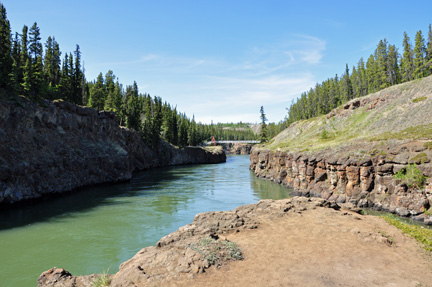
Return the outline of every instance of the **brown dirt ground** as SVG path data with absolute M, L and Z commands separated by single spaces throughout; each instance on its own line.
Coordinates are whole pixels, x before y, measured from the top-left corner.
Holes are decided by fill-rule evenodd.
M 262 219 L 259 228 L 228 235 L 228 239 L 237 243 L 243 252 L 244 260 L 229 263 L 218 269 L 212 268 L 201 274 L 195 274 L 193 279 L 185 279 L 164 282 L 164 286 L 306 286 L 392 286 L 409 287 L 432 286 L 432 256 L 422 249 L 416 241 L 402 234 L 399 230 L 377 217 L 359 215 L 355 213 L 330 209 L 313 209 L 296 215 L 270 219 Z

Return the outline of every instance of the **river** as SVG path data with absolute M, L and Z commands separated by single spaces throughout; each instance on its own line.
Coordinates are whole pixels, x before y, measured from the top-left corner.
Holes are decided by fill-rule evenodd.
M 130 182 L 90 188 L 37 202 L 31 205 L 0 211 L 0 286 L 22 287 L 35 286 L 38 275 L 54 266 L 63 268 L 75 275 L 107 272 L 116 273 L 120 264 L 130 258 L 142 248 L 153 245 L 162 237 L 193 221 L 194 216 L 200 212 L 224 210 L 231 210 L 241 205 L 254 203 L 262 199 L 281 199 L 289 196 L 289 190 L 277 184 L 257 178 L 248 170 L 249 156 L 229 156 L 226 163 L 209 165 L 197 165 L 163 168 L 137 173 Z

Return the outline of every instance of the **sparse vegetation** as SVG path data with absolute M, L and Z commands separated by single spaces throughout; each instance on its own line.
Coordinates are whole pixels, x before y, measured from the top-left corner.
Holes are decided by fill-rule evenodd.
M 376 136 L 370 138 L 370 141 L 379 141 L 391 139 L 397 139 L 401 140 L 408 139 L 428 139 L 431 137 L 432 131 L 432 125 L 428 124 L 424 124 L 426 125 L 421 125 L 409 127 L 401 131 L 397 132 L 386 132 Z
M 94 287 L 105 287 L 110 285 L 111 281 L 111 277 L 108 273 L 108 269 L 107 271 L 105 271 L 96 278 L 92 285 Z
M 420 153 L 415 156 L 409 160 L 409 163 L 415 163 L 422 164 L 429 161 L 429 160 L 426 153 L 422 152 L 423 153 Z
M 387 239 L 387 245 L 389 246 L 393 245 L 394 242 L 394 238 L 390 236 L 390 235 L 383 231 L 379 231 L 380 234 Z
M 421 96 L 423 97 L 418 97 L 412 100 L 414 102 L 412 103 L 417 103 L 423 101 L 427 99 L 427 96 Z
M 210 265 L 214 265 L 219 266 L 225 261 L 232 260 L 242 260 L 243 258 L 242 254 L 239 248 L 236 243 L 227 240 L 223 241 L 220 240 L 218 241 L 211 238 L 205 238 L 194 244 L 189 247 L 193 250 L 196 251 L 202 255 L 208 261 Z
M 413 188 L 420 188 L 424 187 L 426 180 L 426 178 L 418 168 L 416 164 L 415 163 L 413 164 L 409 164 L 407 167 L 403 168 L 394 175 L 394 179 L 399 180 L 406 184 L 408 187 Z
M 426 142 L 422 145 L 429 150 L 431 150 L 432 148 L 432 142 Z
M 415 239 L 419 242 L 423 244 L 423 248 L 427 250 L 428 252 L 432 252 L 432 230 L 417 225 L 405 223 L 400 220 L 396 217 L 392 215 L 383 215 L 382 218 L 384 218 L 389 224 L 393 225 L 399 229 L 404 233 Z
M 329 138 L 329 134 L 327 130 L 324 129 L 321 134 L 321 139 L 325 139 L 324 140 Z

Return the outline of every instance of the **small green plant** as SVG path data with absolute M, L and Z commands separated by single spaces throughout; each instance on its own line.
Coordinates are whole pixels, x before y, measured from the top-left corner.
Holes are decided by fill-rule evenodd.
M 427 99 L 427 96 L 422 96 L 424 97 L 418 97 L 412 100 L 413 103 L 417 103 L 423 101 Z
M 219 266 L 225 261 L 230 260 L 242 260 L 243 258 L 242 254 L 239 248 L 236 243 L 227 240 L 223 241 L 219 240 L 219 241 L 209 238 L 205 238 L 194 244 L 190 245 L 191 249 L 201 254 L 208 261 L 210 265 L 214 265 Z
M 396 227 L 409 236 L 415 239 L 419 242 L 423 244 L 423 248 L 432 253 L 432 230 L 417 225 L 405 223 L 401 221 L 396 217 L 392 215 L 383 215 L 382 217 L 390 224 Z
M 324 140 L 329 138 L 329 134 L 327 130 L 324 129 L 321 134 L 321 139 L 325 139 Z
M 426 178 L 418 168 L 416 164 L 415 163 L 413 164 L 409 164 L 407 167 L 403 168 L 395 174 L 394 175 L 394 179 L 402 181 L 404 183 L 410 188 L 414 187 L 415 188 L 420 188 L 424 187 L 426 180 Z
M 99 274 L 97 278 L 92 282 L 93 287 L 105 287 L 110 285 L 111 281 L 111 275 L 108 274 L 108 273 L 109 268 L 106 272 L 105 270 L 102 274 Z

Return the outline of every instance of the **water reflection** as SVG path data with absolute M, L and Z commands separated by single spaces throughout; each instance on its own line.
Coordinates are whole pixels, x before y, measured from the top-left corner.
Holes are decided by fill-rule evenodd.
M 189 166 L 157 169 L 136 174 L 130 182 L 85 189 L 78 192 L 37 202 L 11 210 L 0 211 L 0 253 L 2 257 L 0 264 L 0 286 L 34 286 L 37 276 L 42 272 L 54 266 L 62 267 L 75 274 L 99 273 L 111 266 L 110 272 L 116 272 L 120 263 L 130 258 L 141 248 L 155 244 L 160 238 L 186 224 L 190 223 L 196 214 L 204 211 L 232 210 L 240 205 L 252 203 L 265 198 L 279 199 L 289 196 L 289 190 L 271 182 L 258 179 L 248 170 L 249 156 L 230 156 L 225 164 Z

